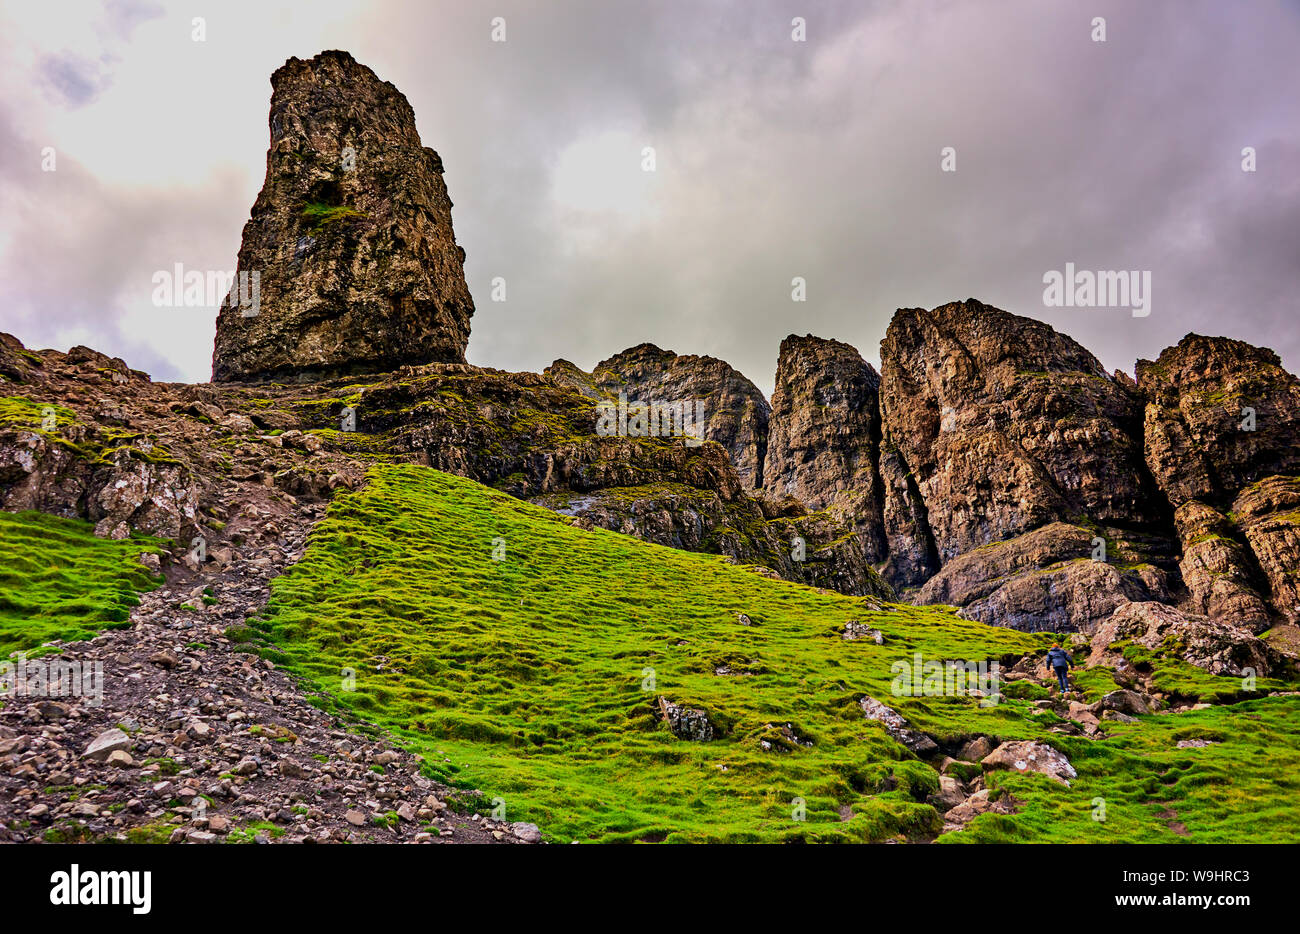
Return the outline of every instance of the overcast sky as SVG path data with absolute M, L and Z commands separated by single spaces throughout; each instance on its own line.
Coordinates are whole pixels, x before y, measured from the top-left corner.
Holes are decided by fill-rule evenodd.
M 1300 367 L 1300 1 L 1286 0 L 816 2 L 812 0 L 348 3 L 0 0 L 0 326 L 35 348 L 90 344 L 164 380 L 208 379 L 216 308 L 154 308 L 151 275 L 161 269 L 233 270 L 242 226 L 264 178 L 271 73 L 289 57 L 345 48 L 410 98 L 424 143 L 441 153 L 476 311 L 468 354 L 472 364 L 535 371 L 562 356 L 585 368 L 639 341 L 724 358 L 770 393 L 780 339 L 809 332 L 855 344 L 873 364 L 892 311 L 971 297 L 1048 322 L 1092 349 L 1109 368 L 1127 369 L 1193 330 L 1273 346 L 1293 371 Z M 1046 308 L 1043 275 L 1069 263 L 1080 269 L 1150 271 L 1151 314 L 1137 319 L 1125 308 Z M 492 16 L 506 18 L 506 42 L 492 42 Z M 493 277 L 505 277 L 508 301 L 491 301 Z M 793 277 L 807 280 L 807 301 L 791 301 Z M 1242 148 L 1256 149 L 1257 171 L 1242 171 Z M 956 172 L 941 171 L 943 147 L 955 149 Z M 655 172 L 642 171 L 643 147 L 655 148 Z M 793 18 L 806 20 L 806 42 L 792 40 Z M 194 16 L 205 17 L 206 41 L 193 41 Z M 41 171 L 45 147 L 55 149 L 56 171 Z M 1106 42 L 1093 41 L 1097 16 L 1105 18 Z

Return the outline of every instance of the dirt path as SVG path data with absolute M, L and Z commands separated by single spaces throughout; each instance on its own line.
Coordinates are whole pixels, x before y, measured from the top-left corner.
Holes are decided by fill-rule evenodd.
M 311 524 L 323 513 L 323 505 L 244 504 L 231 526 L 262 534 L 260 544 L 192 568 L 172 566 L 167 586 L 145 595 L 132 615 L 130 628 L 107 632 L 88 642 L 61 645 L 61 653 L 28 660 L 43 667 L 52 659 L 102 665 L 102 705 L 94 706 L 89 697 L 13 696 L 5 699 L 0 715 L 0 841 L 15 842 L 115 839 L 160 842 L 534 842 L 539 838 L 535 826 L 490 820 L 473 813 L 475 793 L 453 792 L 419 774 L 417 758 L 383 741 L 365 736 L 311 705 L 300 685 L 268 661 L 239 650 L 224 634 L 266 603 L 270 580 L 300 556 Z M 84 753 L 97 738 L 106 748 L 89 757 Z

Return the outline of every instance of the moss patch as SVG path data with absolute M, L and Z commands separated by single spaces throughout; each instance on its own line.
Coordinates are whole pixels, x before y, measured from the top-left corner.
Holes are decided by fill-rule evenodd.
M 0 513 L 0 658 L 19 650 L 30 651 L 52 640 L 75 641 L 89 638 L 101 630 L 127 624 L 132 608 L 139 603 L 139 593 L 161 586 L 162 579 L 151 576 L 136 558 L 144 552 L 161 553 L 164 543 L 144 536 L 121 540 L 96 538 L 91 523 L 34 512 Z

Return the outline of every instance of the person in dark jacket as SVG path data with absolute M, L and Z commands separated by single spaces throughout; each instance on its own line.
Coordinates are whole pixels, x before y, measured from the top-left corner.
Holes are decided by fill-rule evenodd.
M 1069 654 L 1063 649 L 1059 643 L 1055 643 L 1047 654 L 1046 661 L 1048 666 L 1056 675 L 1060 691 L 1064 694 L 1070 690 L 1067 673 L 1071 663 Z

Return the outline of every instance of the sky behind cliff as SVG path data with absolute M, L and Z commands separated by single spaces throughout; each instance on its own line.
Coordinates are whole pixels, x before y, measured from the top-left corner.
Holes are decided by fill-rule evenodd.
M 207 380 L 216 308 L 154 308 L 151 275 L 158 269 L 233 269 L 241 229 L 264 177 L 271 72 L 288 58 L 343 47 L 410 98 L 424 143 L 441 153 L 476 309 L 469 361 L 511 370 L 539 370 L 559 356 L 585 367 L 639 342 L 726 359 L 770 393 L 780 339 L 809 332 L 853 343 L 873 364 L 892 311 L 971 297 L 1052 324 L 1125 371 L 1193 330 L 1272 346 L 1294 372 L 1300 365 L 1296 278 L 1300 258 L 1300 2 L 1059 2 L 699 2 L 294 3 L 36 3 L 0 2 L 0 326 L 33 347 L 90 344 L 162 379 Z M 1127 308 L 1046 308 L 1043 275 L 1072 263 L 1079 269 L 1150 271 L 1151 314 L 1135 318 Z M 506 42 L 492 42 L 492 16 L 505 17 Z M 506 279 L 507 301 L 492 302 L 492 278 Z M 806 279 L 806 302 L 791 301 L 793 277 Z M 1242 171 L 1243 147 L 1256 149 L 1256 172 Z M 806 19 L 806 42 L 792 40 L 792 18 Z M 206 18 L 206 40 L 193 41 L 193 16 Z M 41 171 L 45 146 L 55 149 L 56 171 Z M 655 172 L 641 170 L 645 146 L 655 149 Z M 942 149 L 953 147 L 956 171 L 943 172 Z M 1093 41 L 1097 16 L 1105 18 L 1106 42 Z

